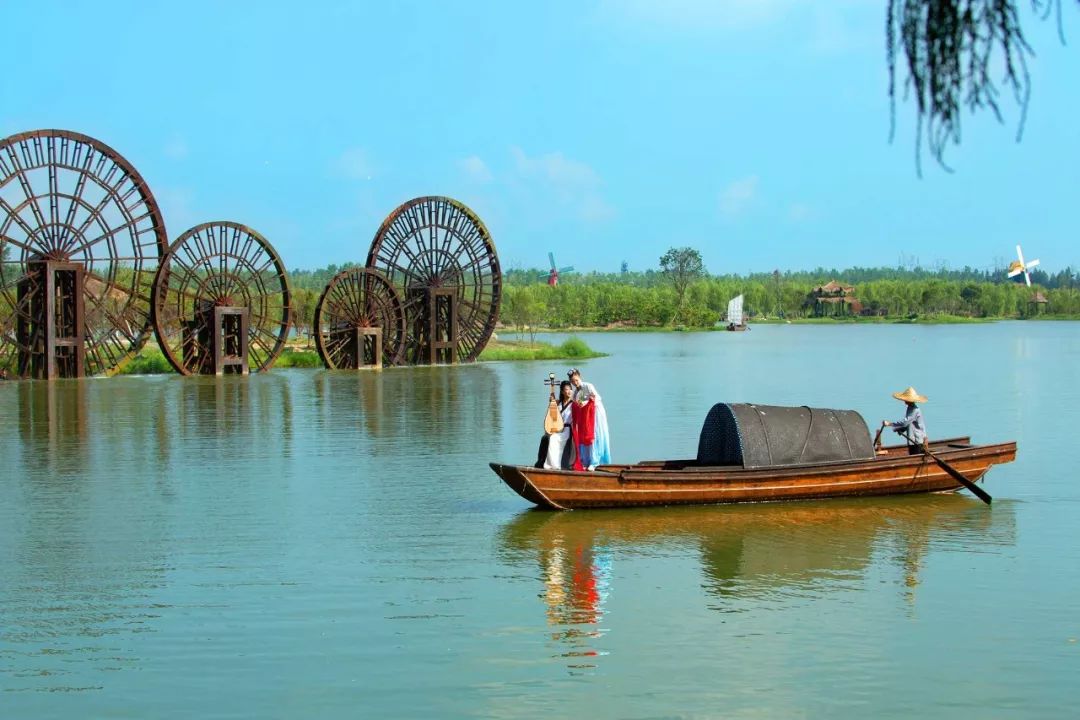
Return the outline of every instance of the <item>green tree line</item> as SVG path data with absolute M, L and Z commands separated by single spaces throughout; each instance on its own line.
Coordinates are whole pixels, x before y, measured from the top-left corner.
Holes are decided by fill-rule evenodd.
M 686 287 L 682 311 L 677 314 L 680 299 L 670 276 L 659 270 L 606 273 L 567 273 L 560 276 L 558 287 L 546 286 L 547 272 L 539 269 L 511 269 L 503 273 L 503 294 L 499 320 L 504 324 L 521 328 L 599 327 L 620 324 L 644 327 L 659 327 L 676 323 L 691 327 L 709 327 L 721 319 L 732 296 L 744 294 L 744 308 L 749 318 L 805 318 L 813 313 L 806 301 L 811 290 L 832 280 L 855 286 L 855 295 L 868 313 L 896 318 L 948 315 L 983 318 L 1019 318 L 1039 314 L 1080 317 L 1080 274 L 1069 268 L 1050 274 L 1038 268 L 1032 272 L 1033 288 L 1007 280 L 1005 270 L 897 268 L 852 268 L 840 270 L 823 268 L 805 271 L 700 276 Z M 290 271 L 293 317 L 298 333 L 311 333 L 315 306 L 326 284 L 340 271 L 363 263 L 326 266 L 319 269 Z M 1030 303 L 1037 289 L 1049 302 L 1037 308 Z
M 658 279 L 639 276 L 622 283 L 600 276 L 583 276 L 552 288 L 542 283 L 506 283 L 500 317 L 504 324 L 522 328 L 539 325 L 553 328 L 619 326 L 665 326 L 678 316 L 679 324 L 694 327 L 710 327 L 722 319 L 730 299 L 741 293 L 744 297 L 744 311 L 749 318 L 803 318 L 813 315 L 813 303 L 807 301 L 813 289 L 831 279 L 765 275 L 747 277 L 706 277 L 689 284 L 681 312 L 676 289 Z M 1051 288 L 985 280 L 958 280 L 935 277 L 908 279 L 878 279 L 855 284 L 855 295 L 868 315 L 901 318 L 944 316 L 983 318 L 1026 318 L 1037 314 L 1080 318 L 1080 283 Z M 1032 303 L 1037 290 L 1048 302 L 1042 304 Z

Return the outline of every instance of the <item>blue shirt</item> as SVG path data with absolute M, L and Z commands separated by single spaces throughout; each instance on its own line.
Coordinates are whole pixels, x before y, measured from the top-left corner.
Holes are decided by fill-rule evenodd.
M 889 424 L 897 433 L 905 437 L 910 444 L 921 445 L 927 437 L 924 419 L 920 409 L 917 406 L 909 404 L 904 419 Z

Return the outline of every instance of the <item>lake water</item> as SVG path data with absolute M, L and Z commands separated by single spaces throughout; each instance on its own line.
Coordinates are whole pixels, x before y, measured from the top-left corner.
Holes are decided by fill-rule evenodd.
M 704 412 L 717 400 L 857 408 L 871 424 L 903 414 L 890 392 L 912 385 L 931 399 L 924 407 L 932 436 L 971 434 L 976 441 L 1017 440 L 1017 462 L 990 470 L 985 486 L 996 498 L 990 509 L 967 494 L 751 506 L 559 513 L 533 512 L 486 467 L 490 460 L 530 462 L 535 456 L 546 398 L 542 379 L 562 363 L 508 363 L 353 374 L 288 369 L 248 378 L 132 377 L 0 386 L 0 718 L 489 717 L 1074 717 L 1080 662 L 1080 493 L 1074 459 L 1080 427 L 1080 324 L 1018 322 L 959 326 L 759 326 L 746 333 L 584 335 L 590 345 L 613 355 L 579 364 L 605 398 L 616 461 L 693 456 Z

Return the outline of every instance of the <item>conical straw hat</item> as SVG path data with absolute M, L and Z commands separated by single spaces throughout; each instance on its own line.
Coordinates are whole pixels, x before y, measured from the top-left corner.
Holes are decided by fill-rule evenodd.
M 917 392 L 913 387 L 908 387 L 907 389 L 901 392 L 893 393 L 893 397 L 904 402 L 917 403 L 922 403 L 927 401 L 926 397 L 919 394 Z

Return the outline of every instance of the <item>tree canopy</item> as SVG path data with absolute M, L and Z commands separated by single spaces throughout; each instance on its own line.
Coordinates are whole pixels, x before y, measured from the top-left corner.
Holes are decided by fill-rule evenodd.
M 660 270 L 675 289 L 677 302 L 672 322 L 680 316 L 683 310 L 686 293 L 690 284 L 704 275 L 705 271 L 700 251 L 689 247 L 676 248 L 672 247 L 660 259 Z

